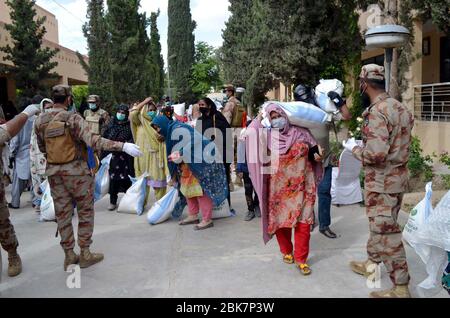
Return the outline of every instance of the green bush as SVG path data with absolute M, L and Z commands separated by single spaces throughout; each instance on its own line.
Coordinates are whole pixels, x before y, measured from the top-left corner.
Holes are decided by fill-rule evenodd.
M 450 190 L 450 175 L 441 175 L 445 189 L 446 190 Z
M 410 149 L 410 153 L 409 157 L 408 166 L 411 176 L 412 177 L 422 177 L 425 182 L 428 182 L 432 180 L 434 175 L 433 170 L 433 161 L 431 156 L 423 156 L 423 151 L 421 147 L 421 143 L 418 137 L 413 137 L 412 142 Z
M 440 162 L 444 164 L 450 169 L 450 154 L 447 152 L 445 152 L 440 155 Z
M 75 85 L 77 86 L 72 86 L 72 91 L 74 98 L 75 106 L 76 104 L 77 108 L 78 110 L 80 106 L 83 98 L 87 98 L 89 93 L 88 90 L 88 86 L 86 85 Z

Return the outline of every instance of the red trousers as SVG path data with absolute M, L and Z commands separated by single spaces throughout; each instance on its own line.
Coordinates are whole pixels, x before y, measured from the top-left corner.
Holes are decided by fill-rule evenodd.
M 303 264 L 307 263 L 309 252 L 309 244 L 311 235 L 310 228 L 309 224 L 302 223 L 298 223 L 294 231 L 294 244 L 293 246 L 292 239 L 292 228 L 284 228 L 280 229 L 276 232 L 276 236 L 280 247 L 281 252 L 283 255 L 294 254 L 294 258 L 296 263 Z M 295 252 L 294 250 L 294 246 L 295 244 Z

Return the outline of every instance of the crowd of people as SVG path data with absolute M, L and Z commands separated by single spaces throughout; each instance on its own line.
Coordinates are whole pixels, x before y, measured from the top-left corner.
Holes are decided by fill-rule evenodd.
M 236 89 L 231 84 L 223 87 L 228 100 L 221 104 L 205 96 L 188 107 L 185 114 L 176 114 L 168 99 L 156 103 L 151 97 L 131 105 L 118 105 L 113 116 L 101 108 L 101 98 L 95 95 L 89 96 L 79 114 L 72 108 L 73 98 L 70 87 L 59 85 L 53 88 L 51 100 L 39 96 L 23 103 L 24 112 L 2 126 L 2 144 L 15 135 L 10 144 L 10 156 L 13 163 L 12 200 L 8 206 L 13 209 L 20 208 L 20 194 L 32 184 L 32 205 L 39 210 L 42 181 L 48 180 L 54 202 L 61 245 L 65 253 L 64 268 L 76 263 L 85 268 L 102 261 L 104 255 L 90 252 L 94 222 L 93 176 L 101 160 L 112 153 L 109 170 L 110 182 L 110 212 L 118 208 L 118 193 L 126 192 L 131 186 L 130 177 L 147 175 L 145 205 L 163 198 L 169 186 L 178 188 L 180 197 L 179 208 L 188 207 L 188 214 L 179 225 L 193 225 L 196 231 L 213 228 L 213 209 L 225 203 L 232 209 L 233 169 L 237 180 L 243 181 L 247 206 L 245 222 L 261 216 L 264 242 L 276 237 L 284 263 L 297 265 L 302 275 L 310 275 L 312 270 L 308 263 L 311 233 L 316 223 L 315 207 L 318 202 L 319 232 L 332 240 L 338 237 L 331 229 L 331 166 L 330 133 L 338 121 L 351 119 L 345 99 L 332 91 L 329 96 L 339 110 L 334 114 L 332 123 L 312 130 L 291 125 L 287 113 L 277 104 L 269 102 L 265 110 L 271 127 L 263 126 L 263 111 L 252 119 L 245 114 L 237 115 L 242 103 L 235 95 Z M 369 277 L 375 269 L 372 265 L 385 264 L 394 286 L 391 290 L 371 293 L 371 297 L 410 297 L 408 266 L 397 219 L 408 176 L 406 165 L 414 120 L 407 108 L 384 92 L 384 68 L 376 65 L 363 66 L 360 78 L 361 92 L 366 106 L 362 147 L 350 139 L 343 146 L 362 162 L 366 173 L 367 211 L 370 227 L 370 237 L 367 248 L 368 261 L 350 263 L 352 271 Z M 9 254 L 9 274 L 14 277 L 21 273 L 21 263 L 17 251 L 17 243 L 6 206 L 0 206 L 0 219 L 2 246 Z M 313 90 L 300 84 L 293 93 L 296 101 L 315 104 Z M 71 223 L 75 205 L 79 216 L 78 241 L 81 251 L 79 256 L 74 252 L 75 240 Z M 272 159 L 264 162 L 258 156 L 264 152 Z M 5 200 L 3 186 L 0 199 Z

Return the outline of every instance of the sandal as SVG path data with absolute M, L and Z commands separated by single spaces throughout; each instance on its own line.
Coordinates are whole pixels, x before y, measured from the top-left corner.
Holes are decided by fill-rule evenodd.
M 187 218 L 180 222 L 179 225 L 182 226 L 190 225 L 195 224 L 199 224 L 200 222 L 198 218 L 195 219 L 191 217 L 187 217 Z
M 308 264 L 297 264 L 298 268 L 299 268 L 302 275 L 305 276 L 309 276 L 312 272 L 312 271 L 309 266 Z
M 214 223 L 212 222 L 208 223 L 207 225 L 199 226 L 201 225 L 196 225 L 194 228 L 195 231 L 199 231 L 208 229 L 214 227 Z
M 292 254 L 286 254 L 288 255 L 284 255 L 283 258 L 283 262 L 290 265 L 293 264 L 294 264 L 294 258 Z

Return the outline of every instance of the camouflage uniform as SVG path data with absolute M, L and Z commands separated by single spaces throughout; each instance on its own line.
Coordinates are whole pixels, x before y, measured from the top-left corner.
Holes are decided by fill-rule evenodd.
M 222 113 L 230 125 L 231 125 L 233 117 L 233 113 L 234 109 L 240 105 L 240 103 L 238 99 L 236 97 L 232 96 L 228 101 L 224 107 L 222 111 Z
M 370 236 L 367 247 L 369 258 L 372 262 L 385 264 L 394 285 L 407 285 L 410 280 L 404 247 L 402 240 L 402 232 L 397 222 L 398 214 L 402 205 L 403 194 L 407 187 L 408 179 L 408 171 L 407 166 L 411 136 L 414 120 L 410 111 L 398 101 L 392 98 L 387 94 L 381 94 L 363 114 L 364 124 L 362 131 L 364 147 L 357 147 L 353 149 L 353 153 L 356 158 L 362 161 L 365 172 L 365 182 L 367 209 L 370 227 Z M 381 76 L 376 70 L 369 67 L 363 67 L 362 77 L 367 78 Z
M 102 135 L 107 127 L 110 120 L 110 116 L 108 112 L 102 109 L 97 110 L 99 111 L 94 112 L 91 110 L 86 110 L 84 113 L 84 118 L 97 118 L 100 127 L 99 134 Z
M 14 228 L 9 219 L 10 215 L 6 204 L 4 184 L 2 180 L 0 180 L 0 241 L 1 245 L 5 251 L 10 252 L 16 250 L 19 244 L 15 234 Z M 0 126 L 0 154 L 4 145 L 10 138 L 9 134 L 4 128 Z M 0 171 L 2 175 L 3 173 L 2 161 L 0 159 Z
M 67 164 L 57 165 L 47 163 L 46 174 L 48 177 L 54 202 L 55 212 L 58 225 L 58 230 L 61 236 L 61 244 L 64 250 L 68 250 L 73 249 L 75 244 L 72 224 L 73 206 L 73 202 L 77 202 L 77 210 L 79 218 L 78 235 L 78 245 L 82 248 L 87 248 L 91 245 L 94 223 L 94 180 L 88 167 L 86 159 L 80 155 L 79 158 Z M 79 114 L 72 114 L 67 121 L 70 131 L 70 133 L 76 144 L 76 149 L 82 149 L 88 146 L 99 152 L 104 150 L 109 151 L 122 151 L 124 143 L 111 141 L 103 138 L 91 132 L 85 120 Z M 38 145 L 42 153 L 46 154 L 46 148 L 44 136 L 44 129 L 45 127 L 42 121 L 45 114 L 36 119 L 35 126 Z M 49 114 L 53 117 L 60 112 L 65 110 L 58 108 L 54 108 Z

